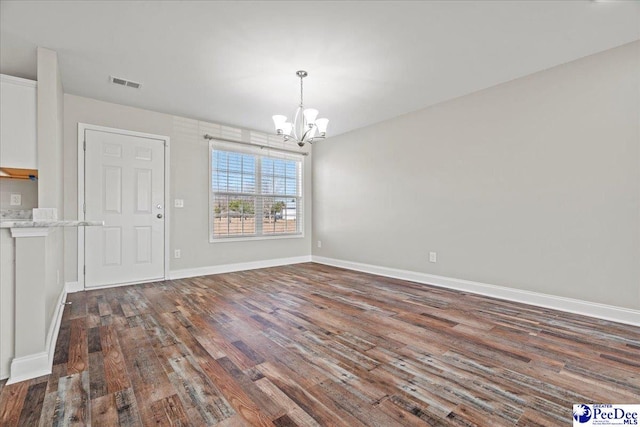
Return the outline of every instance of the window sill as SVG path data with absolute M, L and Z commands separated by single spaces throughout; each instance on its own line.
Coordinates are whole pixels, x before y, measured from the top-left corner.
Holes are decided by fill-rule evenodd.
M 243 237 L 216 238 L 209 238 L 209 243 L 215 243 L 238 242 L 269 240 L 294 239 L 304 238 L 304 233 L 300 233 L 298 234 L 278 234 L 267 236 Z

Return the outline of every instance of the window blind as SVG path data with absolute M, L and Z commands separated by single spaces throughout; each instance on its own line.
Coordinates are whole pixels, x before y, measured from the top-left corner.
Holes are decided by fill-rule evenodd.
M 211 173 L 210 210 L 210 241 L 217 241 L 233 238 L 264 238 L 302 234 L 303 205 L 302 168 L 302 155 L 277 152 L 213 140 L 210 144 Z

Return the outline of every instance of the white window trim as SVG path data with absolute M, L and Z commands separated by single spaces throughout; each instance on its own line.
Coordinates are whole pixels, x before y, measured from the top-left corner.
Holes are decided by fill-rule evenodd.
M 214 237 L 213 226 L 213 213 L 214 193 L 212 187 L 212 158 L 214 149 L 231 151 L 249 154 L 253 154 L 257 156 L 269 156 L 263 151 L 270 149 L 257 146 L 253 147 L 215 139 L 210 139 L 208 146 L 208 171 L 208 195 L 209 193 L 208 212 L 209 243 L 241 242 L 267 240 L 294 239 L 300 239 L 305 237 L 305 226 L 304 222 L 305 211 L 304 207 L 305 201 L 304 170 L 304 154 L 286 153 L 279 152 L 275 157 L 295 160 L 300 162 L 300 175 L 299 179 L 300 195 L 300 207 L 302 214 L 299 218 L 299 226 L 300 232 L 294 233 L 273 234 L 256 236 L 222 237 Z

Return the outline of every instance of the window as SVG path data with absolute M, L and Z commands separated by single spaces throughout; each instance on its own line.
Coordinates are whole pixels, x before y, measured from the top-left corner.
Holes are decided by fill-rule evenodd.
M 210 209 L 210 242 L 241 238 L 274 238 L 283 236 L 302 235 L 302 155 L 282 153 L 234 144 L 212 141 L 210 145 L 211 166 Z

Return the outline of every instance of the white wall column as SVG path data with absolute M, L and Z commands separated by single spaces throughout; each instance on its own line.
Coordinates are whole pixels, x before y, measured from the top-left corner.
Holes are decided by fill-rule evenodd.
M 46 239 L 49 233 L 50 228 L 12 228 L 11 233 L 15 241 L 15 354 L 11 364 L 10 377 L 8 383 L 13 383 L 26 379 L 50 373 L 46 346 L 47 332 L 45 310 L 46 261 Z

